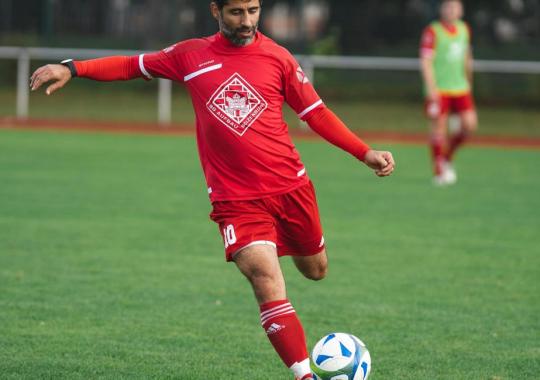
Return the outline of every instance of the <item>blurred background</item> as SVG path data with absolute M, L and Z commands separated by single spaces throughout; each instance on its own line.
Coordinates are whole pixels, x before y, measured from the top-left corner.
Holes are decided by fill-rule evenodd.
M 209 14 L 208 1 L 182 0 L 22 0 L 0 0 L 0 46 L 18 46 L 144 50 L 157 50 L 184 39 L 213 34 L 216 30 L 216 24 Z M 260 28 L 265 33 L 298 55 L 366 56 L 417 58 L 420 35 L 424 27 L 438 15 L 439 1 L 435 0 L 265 0 Z M 417 70 L 367 70 L 315 67 L 313 74 L 317 89 L 326 100 L 334 105 L 345 119 L 361 128 L 380 129 L 423 130 L 421 79 Z M 477 0 L 465 2 L 466 20 L 472 27 L 475 59 L 482 60 L 540 61 L 540 0 Z M 59 95 L 54 108 L 40 95 L 32 95 L 29 116 L 39 118 L 58 117 L 136 121 L 152 121 L 156 119 L 156 84 L 133 83 L 102 86 L 85 81 L 80 81 Z M 510 69 L 506 72 L 477 73 L 475 77 L 475 93 L 483 123 L 481 133 L 496 134 L 508 132 L 520 134 L 540 134 L 540 75 L 514 72 Z M 11 116 L 15 114 L 17 63 L 14 59 L 0 59 L 0 116 Z M 172 121 L 182 123 L 192 122 L 193 115 L 182 86 L 173 86 Z M 377 126 L 370 120 L 369 113 L 379 114 L 382 108 L 389 119 L 377 120 Z M 43 61 L 32 59 L 32 69 L 50 60 Z M 114 96 L 116 107 L 109 109 L 110 96 Z M 492 122 L 503 117 L 504 125 Z M 96 107 L 88 107 L 88 96 Z M 359 113 L 369 116 L 359 121 Z M 501 116 L 501 106 L 505 107 L 505 113 Z M 122 112 L 128 106 L 131 112 Z M 396 126 L 396 117 L 402 121 Z

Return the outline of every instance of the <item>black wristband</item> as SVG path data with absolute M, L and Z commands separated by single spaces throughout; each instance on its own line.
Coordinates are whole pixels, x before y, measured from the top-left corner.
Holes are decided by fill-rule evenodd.
M 60 63 L 68 68 L 70 71 L 72 78 L 77 77 L 77 71 L 73 61 L 73 59 L 67 59 L 60 62 Z

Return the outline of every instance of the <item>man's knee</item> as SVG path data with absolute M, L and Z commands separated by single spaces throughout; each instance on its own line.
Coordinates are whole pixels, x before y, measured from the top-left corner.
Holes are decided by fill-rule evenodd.
M 271 286 L 281 281 L 281 277 L 279 274 L 265 271 L 252 271 L 249 275 L 245 276 L 248 278 L 249 282 L 258 287 Z
M 286 298 L 285 285 L 279 262 L 275 248 L 267 246 L 255 246 L 244 249 L 233 257 L 237 266 L 251 284 L 258 302 L 263 303 Z
M 478 126 L 478 119 L 477 115 L 475 111 L 468 111 L 463 115 L 462 120 L 462 125 L 464 130 L 469 133 L 472 133 L 476 131 Z
M 430 137 L 431 141 L 436 142 L 441 142 L 442 144 L 446 138 L 446 127 L 441 125 L 436 125 L 438 126 L 433 126 L 430 132 Z
M 319 281 L 325 278 L 327 274 L 328 268 L 327 264 L 321 264 L 313 267 L 308 271 L 303 272 L 303 275 L 307 278 L 314 281 Z
M 449 115 L 445 114 L 432 119 L 431 118 L 430 128 L 432 137 L 433 136 L 437 136 L 444 137 L 446 133 L 447 128 L 448 116 Z
M 327 252 L 323 251 L 317 255 L 307 258 L 307 261 L 297 262 L 297 266 L 300 270 L 303 275 L 307 278 L 314 281 L 319 281 L 325 278 L 327 274 L 328 270 L 328 263 L 326 253 Z

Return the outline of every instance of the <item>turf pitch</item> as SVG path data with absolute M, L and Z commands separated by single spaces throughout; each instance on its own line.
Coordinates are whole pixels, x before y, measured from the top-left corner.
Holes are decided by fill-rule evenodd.
M 258 311 L 247 283 L 232 265 L 224 263 L 222 243 L 215 225 L 207 218 L 210 209 L 193 138 L 0 130 L 0 378 L 14 379 L 290 379 L 258 324 Z M 459 185 L 439 190 L 431 187 L 427 149 L 419 146 L 392 145 L 398 166 L 393 178 L 379 179 L 342 152 L 322 142 L 299 140 L 297 144 L 317 189 L 330 259 L 329 278 L 316 284 L 302 278 L 287 259 L 283 260 L 289 295 L 307 331 L 309 348 L 324 334 L 334 331 L 351 332 L 365 341 L 373 357 L 372 379 L 536 379 L 540 370 L 540 251 L 539 151 L 494 149 L 469 147 L 458 155 Z

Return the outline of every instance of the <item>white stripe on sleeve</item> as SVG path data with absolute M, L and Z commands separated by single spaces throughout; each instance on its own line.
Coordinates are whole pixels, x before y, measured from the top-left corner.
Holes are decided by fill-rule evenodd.
M 323 102 L 322 100 L 318 100 L 318 101 L 314 103 L 314 104 L 310 106 L 300 113 L 298 115 L 299 118 L 302 118 L 317 107 L 322 104 L 323 104 Z
M 139 57 L 139 67 L 144 76 L 148 78 L 149 79 L 154 79 L 146 69 L 144 65 L 144 55 L 146 54 L 140 54 Z

